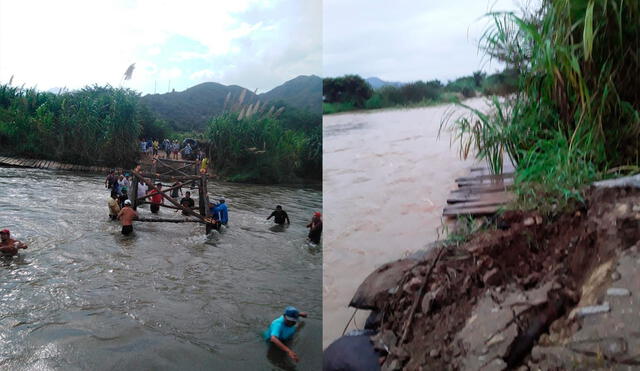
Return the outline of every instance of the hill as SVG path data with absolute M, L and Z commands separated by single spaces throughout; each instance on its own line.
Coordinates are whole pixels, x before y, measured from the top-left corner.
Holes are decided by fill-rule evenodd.
M 313 76 L 299 76 L 265 93 L 258 95 L 242 87 L 235 85 L 229 86 L 212 82 L 205 82 L 180 92 L 173 92 L 162 94 L 151 94 L 140 98 L 157 117 L 166 121 L 172 127 L 177 130 L 202 130 L 209 119 L 219 114 L 223 111 L 228 94 L 230 103 L 237 102 L 243 90 L 246 90 L 243 103 L 254 103 L 258 100 L 262 102 L 283 103 L 292 107 L 308 111 L 321 112 L 322 83 L 321 77 Z
M 385 86 L 390 86 L 399 87 L 405 84 L 398 82 L 390 82 L 379 79 L 381 78 L 375 77 L 371 77 L 364 80 L 375 90 Z

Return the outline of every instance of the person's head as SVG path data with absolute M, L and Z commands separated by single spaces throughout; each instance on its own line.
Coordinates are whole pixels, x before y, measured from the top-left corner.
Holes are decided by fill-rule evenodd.
M 294 326 L 297 322 L 299 318 L 299 310 L 296 308 L 292 306 L 288 306 L 284 311 L 284 315 L 285 325 L 289 327 Z
M 160 189 L 162 188 L 162 183 L 157 183 L 156 186 L 159 190 Z
M 127 207 L 131 206 L 131 201 L 128 199 L 124 201 L 124 206 Z
M 221 204 L 225 203 L 225 199 L 224 198 L 220 198 L 219 201 L 220 205 Z
M 191 193 L 189 192 L 191 191 L 186 191 L 185 196 L 186 198 L 190 198 Z
M 2 241 L 5 241 L 9 239 L 10 237 L 10 231 L 8 229 L 4 229 L 0 231 L 0 237 Z
M 110 174 L 115 174 L 115 169 L 111 169 L 110 172 Z
M 276 208 L 276 210 L 282 210 L 282 206 L 281 205 L 277 205 Z
M 320 212 L 315 212 L 313 215 L 313 219 L 317 220 L 321 219 L 322 215 Z
M 123 180 L 124 179 L 124 175 L 120 174 L 119 177 L 120 180 Z

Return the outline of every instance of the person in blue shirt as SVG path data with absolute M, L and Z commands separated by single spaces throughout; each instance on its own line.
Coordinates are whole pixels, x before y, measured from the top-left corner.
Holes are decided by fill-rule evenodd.
M 224 198 L 220 198 L 218 205 L 210 206 L 210 210 L 212 217 L 216 222 L 214 229 L 219 230 L 221 224 L 227 225 L 228 221 L 228 209 L 226 204 Z
M 285 310 L 283 315 L 275 319 L 263 334 L 264 339 L 285 352 L 293 361 L 297 362 L 298 358 L 297 354 L 283 343 L 283 342 L 291 339 L 295 333 L 298 326 L 296 326 L 300 316 L 301 317 L 307 318 L 307 312 L 300 312 L 296 307 L 288 306 Z

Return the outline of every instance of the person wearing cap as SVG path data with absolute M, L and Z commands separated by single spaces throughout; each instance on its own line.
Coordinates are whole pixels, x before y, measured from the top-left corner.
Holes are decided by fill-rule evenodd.
M 276 208 L 267 219 L 268 220 L 273 217 L 276 224 L 283 225 L 284 225 L 286 219 L 287 224 L 291 224 L 287 213 L 283 210 L 281 205 L 277 205 Z
M 17 254 L 19 249 L 26 249 L 28 246 L 20 241 L 10 238 L 10 232 L 7 228 L 0 231 L 0 251 L 3 255 L 8 256 L 13 256 Z
M 156 186 L 157 190 L 154 189 L 148 192 L 151 196 L 151 202 L 150 209 L 152 213 L 158 213 L 158 212 L 160 208 L 160 204 L 164 204 L 164 198 L 161 193 L 162 185 L 161 183 L 157 183 Z
M 291 339 L 295 333 L 298 326 L 296 326 L 299 319 L 299 317 L 307 317 L 307 312 L 301 312 L 296 308 L 288 305 L 283 314 L 274 320 L 269 327 L 263 334 L 263 338 L 285 352 L 293 361 L 298 362 L 298 355 L 286 345 L 283 342 Z
M 315 212 L 310 223 L 306 226 L 310 229 L 308 236 L 309 240 L 315 244 L 319 244 L 321 238 L 322 230 L 322 214 L 319 212 Z
M 131 206 L 131 200 L 126 200 L 123 207 L 118 214 L 117 217 L 120 221 L 122 225 L 122 230 L 121 232 L 123 235 L 127 235 L 133 232 L 132 221 L 138 217 L 137 213 Z
M 108 201 L 109 215 L 111 219 L 112 220 L 116 220 L 119 213 L 121 209 L 119 202 L 117 193 L 113 190 L 110 197 Z

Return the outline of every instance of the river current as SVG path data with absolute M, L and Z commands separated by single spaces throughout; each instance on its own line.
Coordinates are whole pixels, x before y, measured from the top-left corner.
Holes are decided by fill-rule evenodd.
M 79 175 L 75 173 L 34 169 L 0 168 L 0 228 L 10 228 L 13 237 L 30 245 L 20 255 L 0 263 L 0 369 L 23 370 L 102 370 L 125 369 L 148 370 L 223 370 L 320 369 L 322 340 L 322 248 L 306 242 L 306 226 L 313 212 L 322 208 L 322 192 L 316 189 L 209 182 L 209 194 L 226 197 L 230 219 L 228 229 L 205 236 L 204 226 L 194 223 L 134 223 L 134 236 L 121 236 L 119 222 L 109 221 L 104 177 Z M 283 354 L 268 347 L 260 335 L 288 304 L 310 313 L 291 345 L 301 359 L 295 367 Z M 289 213 L 292 225 L 278 230 L 266 219 L 277 203 Z M 161 209 L 161 217 L 181 217 L 169 209 Z M 149 207 L 139 209 L 141 216 L 150 217 Z

